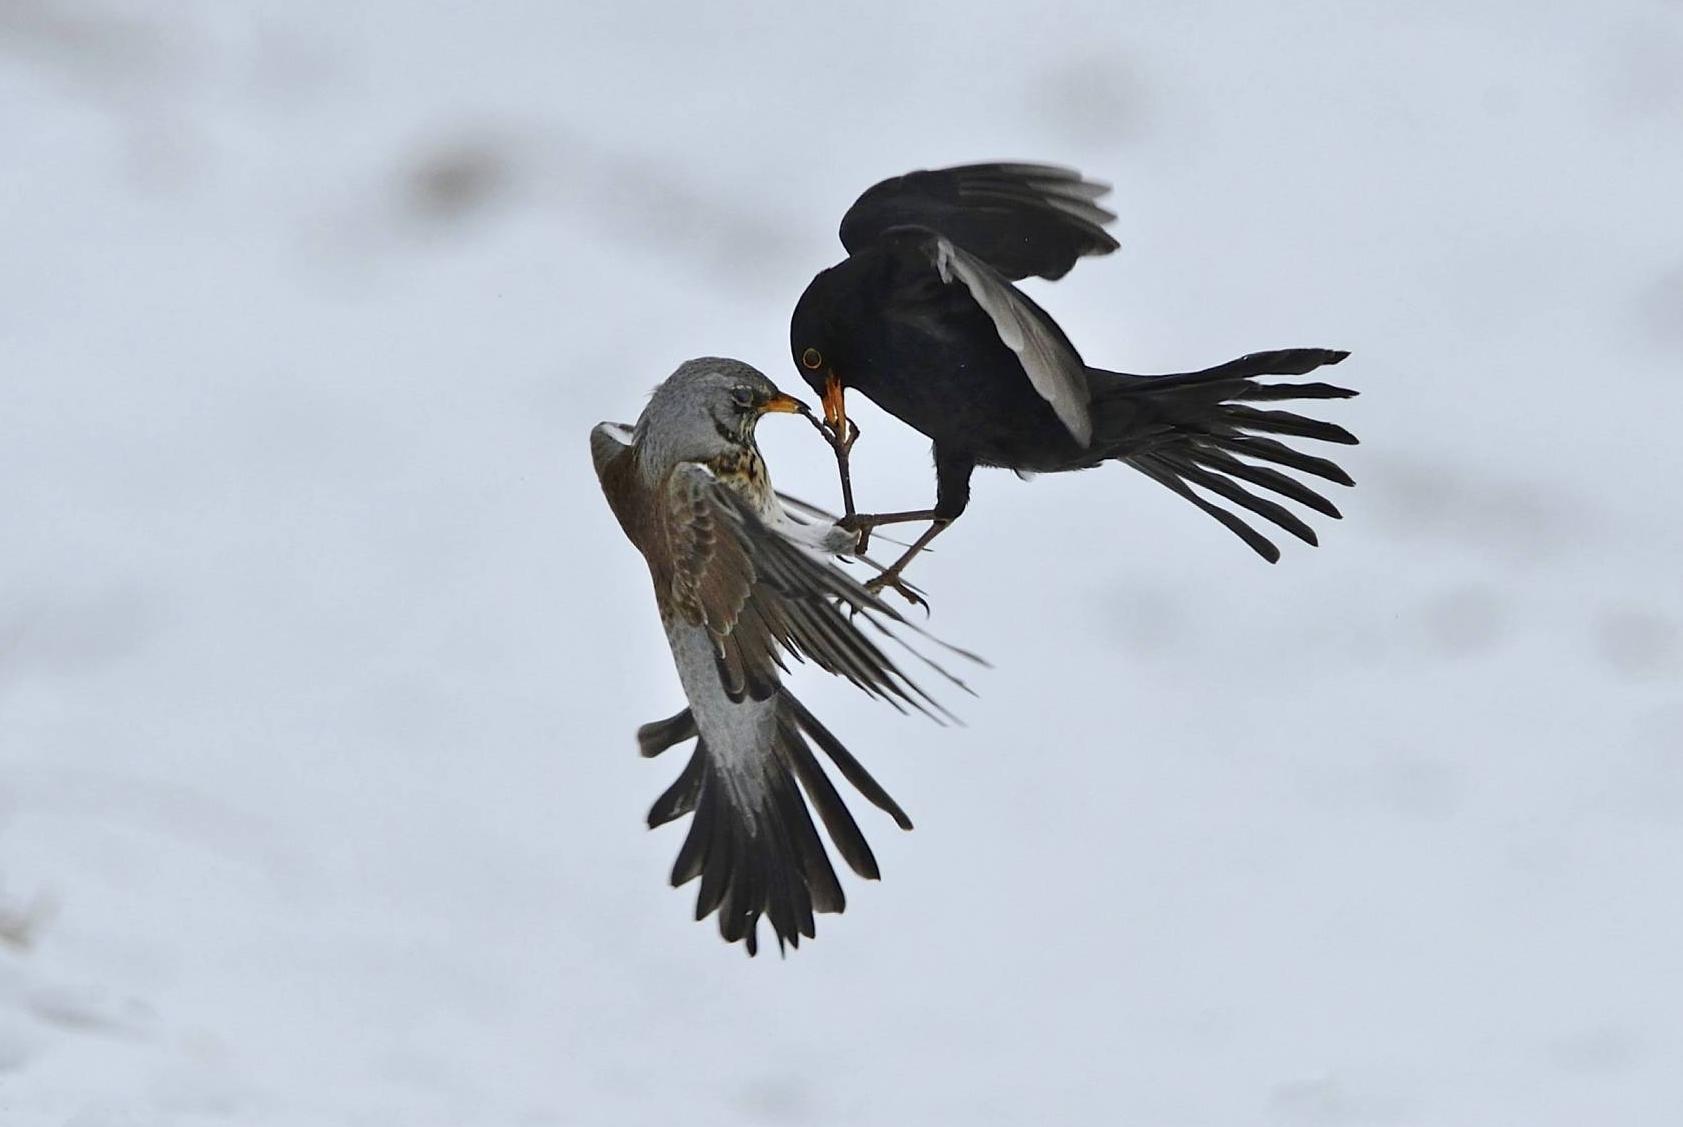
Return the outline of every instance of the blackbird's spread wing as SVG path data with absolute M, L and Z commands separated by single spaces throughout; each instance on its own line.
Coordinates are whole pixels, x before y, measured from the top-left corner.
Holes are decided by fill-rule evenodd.
M 1089 387 L 1084 362 L 1048 315 L 984 262 L 938 234 L 930 240 L 929 249 L 942 282 L 962 284 L 990 318 L 1002 342 L 1016 354 L 1029 381 L 1082 447 L 1089 444 L 1092 434 Z
M 881 620 L 904 621 L 896 611 L 843 572 L 769 526 L 752 510 L 747 500 L 698 463 L 682 463 L 667 481 L 663 523 L 672 566 L 668 589 L 672 607 L 689 621 L 705 626 L 712 638 L 722 684 L 732 699 L 765 699 L 776 692 L 783 651 L 847 679 L 871 695 L 925 712 L 944 711 L 899 669 L 855 623 L 863 619 L 886 634 Z
M 1019 163 L 990 163 L 914 172 L 878 183 L 862 194 L 842 219 L 839 235 L 845 248 L 853 255 L 892 228 L 911 226 L 937 231 L 1011 280 L 1032 276 L 1060 279 L 1081 256 L 1108 254 L 1119 246 L 1102 228 L 1117 217 L 1094 201 L 1109 191 L 1108 185 L 1083 179 L 1078 172 L 1055 166 Z

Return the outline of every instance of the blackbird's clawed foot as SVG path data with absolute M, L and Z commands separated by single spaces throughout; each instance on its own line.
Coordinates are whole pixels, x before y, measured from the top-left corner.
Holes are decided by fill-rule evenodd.
M 861 432 L 856 423 L 850 419 L 846 420 L 847 435 L 844 437 L 831 425 L 808 408 L 804 408 L 800 413 L 809 420 L 835 452 L 838 458 L 844 460 L 859 437 Z
M 837 522 L 837 527 L 856 534 L 856 542 L 852 555 L 863 556 L 869 551 L 872 531 L 877 523 L 871 515 L 858 513 L 853 510 L 850 496 L 843 496 L 847 502 L 848 513 Z M 850 495 L 850 490 L 844 470 L 844 495 Z
M 920 591 L 900 578 L 895 568 L 890 568 L 864 583 L 865 588 L 875 594 L 880 595 L 884 589 L 891 589 L 908 601 L 911 605 L 922 608 L 927 616 L 930 612 L 929 603 Z
M 820 423 L 820 428 L 839 457 L 847 457 L 861 434 L 860 429 L 852 419 L 846 420 L 847 434 L 845 438 L 841 437 L 835 429 L 826 424 Z
M 832 448 L 837 462 L 844 504 L 844 516 L 836 522 L 836 529 L 857 534 L 857 540 L 849 554 L 862 557 L 868 552 L 872 530 L 879 525 L 912 521 L 933 521 L 932 527 L 893 565 L 865 583 L 866 589 L 876 596 L 886 589 L 892 589 L 914 606 L 922 607 L 928 614 L 930 605 L 920 592 L 900 579 L 901 570 L 950 521 L 937 516 L 934 510 L 870 514 L 858 513 L 854 502 L 850 472 L 849 456 L 862 431 L 851 419 L 842 418 L 836 425 L 808 411 L 803 412 Z

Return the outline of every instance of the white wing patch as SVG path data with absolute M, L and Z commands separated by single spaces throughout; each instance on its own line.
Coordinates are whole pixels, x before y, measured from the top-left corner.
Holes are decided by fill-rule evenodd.
M 590 444 L 594 466 L 599 479 L 603 476 L 606 467 L 634 444 L 635 436 L 631 429 L 622 424 L 607 422 L 602 422 L 593 427 L 590 433 Z
M 1018 357 L 1033 387 L 1049 404 L 1077 442 L 1086 447 L 1091 439 L 1090 393 L 1082 360 L 1021 301 L 1013 288 L 980 261 L 942 237 L 936 237 L 935 264 L 942 280 L 950 284 L 955 278 L 963 284 L 992 321 L 1002 342 L 1006 344 Z
M 776 509 L 767 522 L 769 527 L 816 558 L 826 561 L 832 557 L 855 554 L 860 534 L 842 529 L 835 521 L 807 521 L 795 514 L 778 499 L 774 497 Z

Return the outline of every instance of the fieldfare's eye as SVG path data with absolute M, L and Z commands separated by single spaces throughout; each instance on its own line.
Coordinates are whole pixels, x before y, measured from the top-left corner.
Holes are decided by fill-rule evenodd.
M 754 390 L 747 386 L 738 386 L 732 389 L 731 396 L 734 403 L 741 408 L 750 408 L 755 404 L 756 398 Z
M 822 356 L 816 348 L 807 347 L 801 357 L 801 364 L 808 369 L 815 370 L 822 366 L 823 362 Z

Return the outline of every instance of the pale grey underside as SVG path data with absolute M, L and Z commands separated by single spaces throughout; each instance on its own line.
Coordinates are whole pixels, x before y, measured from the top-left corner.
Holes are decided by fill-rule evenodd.
M 1085 447 L 1091 440 L 1090 396 L 1083 360 L 1053 331 L 1047 327 L 1011 284 L 981 261 L 943 237 L 936 236 L 935 265 L 944 282 L 960 281 L 991 319 L 1001 340 L 1017 355 L 1032 386 L 1047 401 L 1075 439 Z
M 748 818 L 759 804 L 743 792 L 766 770 L 765 760 L 774 754 L 778 701 L 777 694 L 760 702 L 747 697 L 733 701 L 726 693 L 718 671 L 715 642 L 705 627 L 673 618 L 667 622 L 666 632 L 677 671 L 701 737 L 710 757 L 739 798 L 734 804 Z

